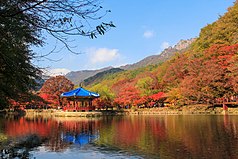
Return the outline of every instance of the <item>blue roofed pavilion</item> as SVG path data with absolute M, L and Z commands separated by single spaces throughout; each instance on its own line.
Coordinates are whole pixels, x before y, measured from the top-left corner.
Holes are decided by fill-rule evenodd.
M 65 111 L 90 111 L 95 110 L 95 108 L 92 104 L 93 99 L 98 98 L 101 96 L 97 93 L 89 91 L 81 87 L 78 88 L 70 91 L 62 93 L 60 97 L 62 98 L 62 103 L 64 112 Z

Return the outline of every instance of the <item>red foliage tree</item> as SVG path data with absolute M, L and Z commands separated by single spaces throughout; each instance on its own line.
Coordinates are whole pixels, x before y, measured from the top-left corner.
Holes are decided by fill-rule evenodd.
M 166 96 L 164 92 L 157 92 L 159 93 L 153 94 L 147 97 L 147 105 L 150 107 L 156 106 L 154 105 L 157 104 L 160 102 L 162 103 Z
M 187 74 L 188 72 L 187 68 L 188 64 L 188 58 L 187 56 L 183 54 L 178 56 L 174 59 L 170 61 L 170 64 L 166 71 L 166 72 L 163 77 L 162 80 L 164 84 L 167 88 L 169 90 L 173 87 L 177 87 Z
M 203 103 L 207 102 L 212 101 L 217 98 L 225 98 L 238 93 L 236 89 L 237 83 L 238 82 L 237 77 L 237 71 L 238 69 L 237 64 L 238 60 L 235 55 L 238 53 L 238 44 L 230 46 L 218 45 L 214 45 L 204 52 L 204 56 L 191 60 L 190 61 L 188 67 L 188 74 L 180 84 L 180 89 L 183 96 L 189 101 L 195 101 L 199 103 Z
M 140 92 L 133 86 L 126 86 L 128 87 L 124 87 L 124 89 L 121 89 L 114 101 L 116 102 L 114 103 L 121 105 L 125 107 L 126 106 L 128 106 L 130 108 L 132 106 L 134 106 L 138 104 L 138 99 L 139 101 L 141 97 L 139 96 Z
M 74 86 L 74 84 L 69 80 L 66 77 L 62 76 L 55 76 L 57 77 L 52 77 L 45 82 L 42 87 L 40 91 L 40 95 L 43 99 L 46 98 L 45 100 L 51 103 L 55 106 L 60 104 L 60 95 L 64 92 L 66 92 L 72 90 Z
M 124 87 L 127 87 L 128 83 L 132 82 L 127 79 L 123 79 L 118 81 L 112 85 L 112 89 L 115 94 L 118 95 L 121 90 L 126 88 Z
M 106 108 L 106 109 L 113 106 L 112 101 L 113 100 L 102 98 L 98 98 L 93 100 L 93 105 L 96 106 L 97 109 L 102 109 Z

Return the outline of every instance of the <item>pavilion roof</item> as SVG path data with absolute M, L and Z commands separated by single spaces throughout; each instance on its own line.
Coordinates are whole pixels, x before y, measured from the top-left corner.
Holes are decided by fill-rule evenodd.
M 68 98 L 67 97 L 71 98 L 69 97 L 72 97 L 77 98 L 75 97 L 82 98 L 96 98 L 101 96 L 97 93 L 89 91 L 81 87 L 78 88 L 73 90 L 70 90 L 72 91 L 62 93 L 61 95 L 62 99 L 64 97 Z

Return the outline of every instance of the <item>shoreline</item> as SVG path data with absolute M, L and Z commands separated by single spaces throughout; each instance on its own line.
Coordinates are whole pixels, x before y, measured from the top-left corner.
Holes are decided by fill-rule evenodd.
M 238 107 L 229 107 L 228 110 L 223 110 L 223 108 L 221 107 L 214 107 L 201 105 L 197 105 L 195 106 L 186 106 L 174 108 L 172 107 L 147 108 L 141 108 L 118 110 L 99 110 L 87 112 L 66 112 L 61 110 L 51 109 L 28 109 L 23 112 L 19 113 L 18 115 L 25 116 L 34 116 L 55 117 L 95 117 L 106 116 L 110 116 L 137 115 L 225 115 L 238 115 Z M 16 113 L 17 112 L 6 112 L 6 115 L 17 115 Z

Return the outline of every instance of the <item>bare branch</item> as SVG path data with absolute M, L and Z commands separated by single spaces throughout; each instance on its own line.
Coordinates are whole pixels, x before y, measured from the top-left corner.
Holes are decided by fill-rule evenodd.
M 23 1 L 17 0 L 15 5 L 4 5 L 5 9 L 5 13 L 0 11 L 0 17 L 17 19 L 20 15 L 24 13 L 28 18 L 27 23 L 40 32 L 45 31 L 63 44 L 69 51 L 73 52 L 70 45 L 66 41 L 73 36 L 85 36 L 93 39 L 97 37 L 97 35 L 102 35 L 113 27 L 115 27 L 112 22 L 106 23 L 102 22 L 98 24 L 100 25 L 95 24 L 95 21 L 99 20 L 105 16 L 111 11 L 105 10 L 100 5 L 99 0 L 37 0 L 33 1 L 31 0 L 27 0 Z

